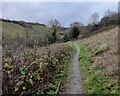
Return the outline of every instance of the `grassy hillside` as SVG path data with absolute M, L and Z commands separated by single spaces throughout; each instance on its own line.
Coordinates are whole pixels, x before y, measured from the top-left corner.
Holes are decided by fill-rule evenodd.
M 86 38 L 80 41 L 77 41 L 77 44 L 80 46 L 81 50 L 80 56 L 79 60 L 80 60 L 81 67 L 84 77 L 84 81 L 85 89 L 86 89 L 85 91 L 90 94 L 97 93 L 102 94 L 106 94 L 110 93 L 113 94 L 117 94 L 118 92 L 118 29 L 117 27 L 111 30 L 104 31 L 101 33 L 99 33 L 88 38 Z
M 12 38 L 15 38 L 17 35 L 18 33 L 21 38 L 25 32 L 25 28 L 17 24 L 12 23 L 8 22 L 2 22 L 2 28 L 3 36 L 7 37 L 5 36 L 9 37 L 8 36 Z
M 50 34 L 48 32 L 52 29 L 49 28 L 44 26 L 34 25 L 33 24 L 32 28 L 28 28 L 21 26 L 21 25 L 9 22 L 2 22 L 2 28 L 3 36 L 7 37 L 6 38 L 10 37 L 11 38 L 15 38 L 19 35 L 21 37 L 23 37 L 27 30 L 28 32 L 31 31 L 32 31 L 33 34 L 37 32 L 39 32 L 40 35 L 44 34 L 48 34 L 46 33 Z M 1 24 L 1 20 L 0 22 Z M 42 37 L 44 37 L 43 35 Z

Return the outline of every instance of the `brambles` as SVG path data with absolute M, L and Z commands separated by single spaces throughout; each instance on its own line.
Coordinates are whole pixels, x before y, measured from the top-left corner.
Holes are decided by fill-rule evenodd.
M 54 79 L 57 78 L 57 79 L 62 77 L 62 74 L 58 74 L 59 72 L 61 73 L 64 69 L 65 61 L 68 61 L 70 58 L 70 53 L 72 52 L 72 48 L 67 43 L 65 44 L 61 44 L 51 45 L 48 47 L 43 47 L 36 49 L 25 48 L 19 47 L 16 49 L 9 47 L 9 50 L 4 48 L 3 53 L 2 61 L 3 67 L 3 83 L 2 81 L 3 87 L 3 94 L 18 94 L 22 95 L 35 94 L 42 94 L 55 93 L 57 86 L 58 85 L 51 85 L 56 82 L 55 81 Z M 57 82 L 56 84 L 58 84 Z

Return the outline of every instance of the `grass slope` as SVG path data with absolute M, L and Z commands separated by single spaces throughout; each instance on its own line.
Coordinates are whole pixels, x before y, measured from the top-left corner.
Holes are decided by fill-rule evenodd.
M 35 34 L 33 33 L 39 32 L 39 35 L 43 36 L 41 37 L 46 37 L 42 35 L 47 34 L 49 35 L 51 30 L 49 27 L 42 26 L 36 25 L 31 26 L 34 28 L 28 28 L 21 26 L 21 25 L 9 22 L 4 22 L 3 20 L 2 24 L 2 28 L 3 36 L 5 36 L 7 38 L 15 38 L 19 35 L 21 37 L 23 37 L 25 35 L 26 31 L 30 32 L 28 31 L 33 31 L 32 34 Z M 1 20 L 0 22 L 1 24 Z
M 80 64 L 82 72 L 84 77 L 83 82 L 84 80 L 85 91 L 86 93 L 91 94 L 119 94 L 118 88 L 118 73 L 117 68 L 118 70 L 118 64 L 117 59 L 116 57 L 118 56 L 117 47 L 118 43 L 117 45 L 118 36 L 117 38 L 118 28 L 116 28 L 118 27 L 114 28 L 114 29 L 102 32 L 88 38 L 76 42 L 79 46 L 81 50 L 80 56 L 79 61 L 80 59 Z

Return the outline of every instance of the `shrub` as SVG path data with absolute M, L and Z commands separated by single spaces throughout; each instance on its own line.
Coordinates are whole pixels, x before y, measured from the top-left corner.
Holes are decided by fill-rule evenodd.
M 48 47 L 42 47 L 38 49 L 34 49 L 26 48 L 19 47 L 18 50 L 10 49 L 5 50 L 4 53 L 2 60 L 3 68 L 3 80 L 2 82 L 3 94 L 18 94 L 22 95 L 35 94 L 45 94 L 49 93 L 51 89 L 50 85 L 54 83 L 54 78 L 56 74 L 64 69 L 65 61 L 70 59 L 70 54 L 72 50 L 72 48 L 67 44 L 59 44 L 55 45 L 52 45 Z
M 79 33 L 80 33 L 78 28 L 77 27 L 73 27 L 72 30 L 72 37 L 74 38 L 78 38 Z

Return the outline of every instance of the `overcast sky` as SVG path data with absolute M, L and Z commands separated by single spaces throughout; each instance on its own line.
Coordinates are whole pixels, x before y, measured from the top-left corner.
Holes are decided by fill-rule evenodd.
M 61 25 L 65 26 L 69 26 L 69 24 L 75 21 L 78 21 L 84 24 L 87 24 L 88 22 L 88 18 L 95 12 L 97 12 L 98 13 L 100 18 L 105 14 L 103 13 L 107 10 L 110 10 L 116 12 L 118 11 L 118 6 L 117 2 L 110 2 L 112 3 L 104 2 L 103 3 L 97 2 L 96 3 L 90 2 L 91 3 L 75 2 L 77 3 L 65 2 L 67 3 L 63 2 L 59 3 L 59 2 L 54 3 L 50 2 L 50 3 L 26 2 L 27 3 L 23 2 L 24 3 L 20 2 L 7 2 L 5 3 L 6 2 L 2 3 L 2 18 L 4 18 L 14 20 L 20 20 L 33 22 L 37 22 L 41 23 L 48 24 L 48 22 L 52 19 L 57 19 L 61 24 Z

